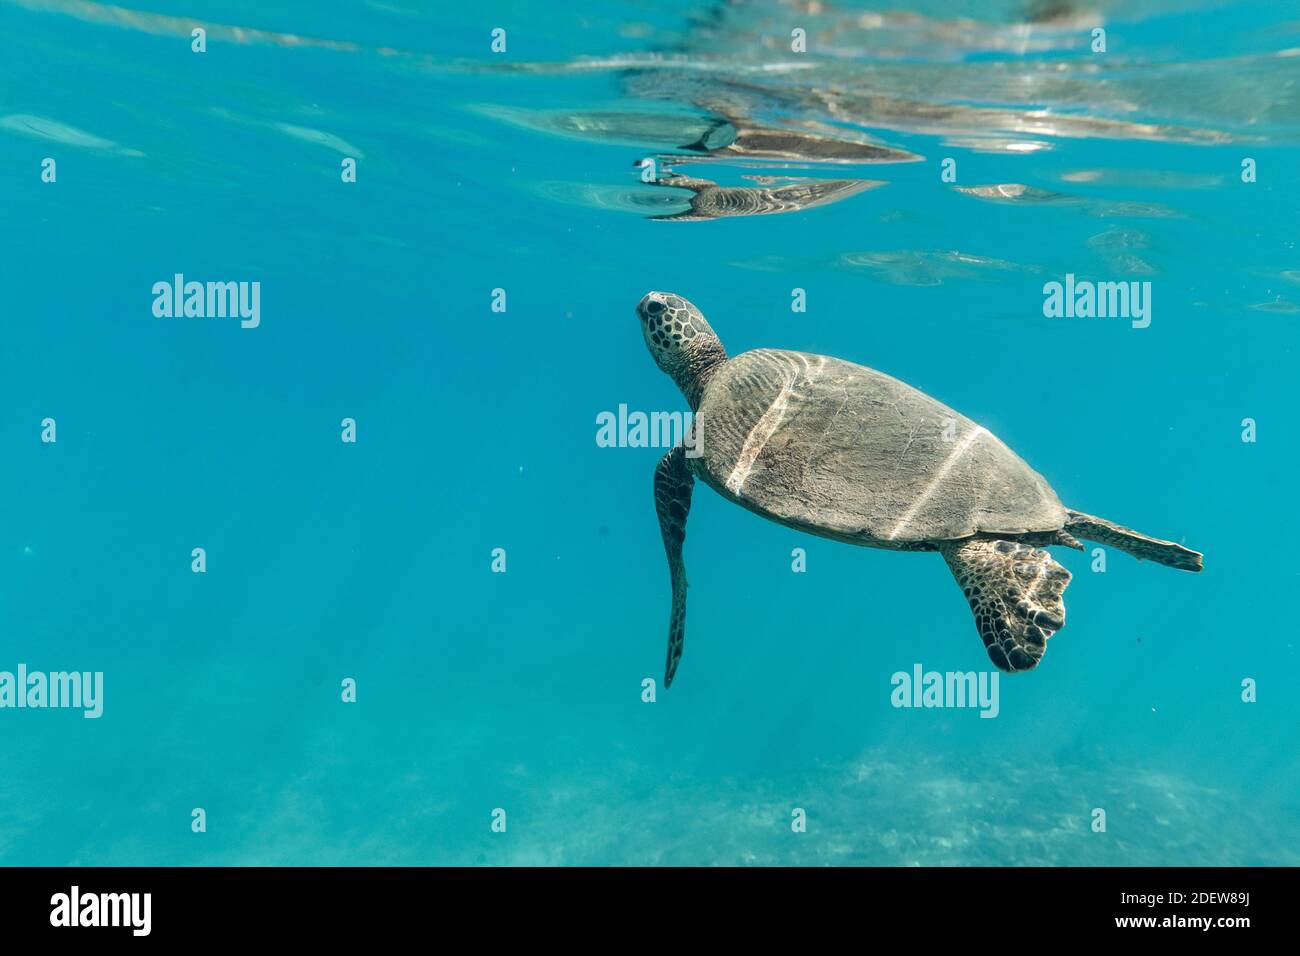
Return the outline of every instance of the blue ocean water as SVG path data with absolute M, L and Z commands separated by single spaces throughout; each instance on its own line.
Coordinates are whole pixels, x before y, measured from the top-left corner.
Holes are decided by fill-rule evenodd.
M 1297 589 L 1295 486 L 1300 5 L 1293 3 L 861 4 L 816 12 L 776 2 L 476 3 L 136 2 L 0 1 L 0 259 L 7 334 L 0 346 L 0 670 L 103 672 L 103 716 L 67 709 L 0 709 L 0 862 L 8 864 L 1298 864 L 1296 635 L 1288 613 Z M 661 683 L 670 587 L 650 487 L 662 448 L 600 446 L 601 412 L 685 410 L 685 400 L 648 356 L 633 307 L 649 289 L 677 292 L 697 304 L 732 353 L 772 346 L 839 356 L 902 378 L 989 428 L 1050 481 L 1066 504 L 1205 552 L 1205 573 L 1189 575 L 1120 553 L 1053 552 L 1072 573 L 1066 625 L 1035 672 L 1001 679 L 999 713 L 892 706 L 895 672 L 991 670 L 963 597 L 938 556 L 854 548 L 776 526 L 697 486 L 685 551 L 691 585 L 685 659 L 670 691 Z M 796 177 L 882 181 L 842 200 L 791 212 L 673 223 L 691 195 L 642 180 L 641 159 L 660 170 L 749 188 Z M 685 148 L 721 123 L 888 146 L 923 160 L 860 164 Z M 1045 317 L 1043 285 L 1066 277 L 1151 282 L 1151 320 Z M 154 315 L 154 285 L 179 273 L 192 280 L 260 282 L 260 322 Z

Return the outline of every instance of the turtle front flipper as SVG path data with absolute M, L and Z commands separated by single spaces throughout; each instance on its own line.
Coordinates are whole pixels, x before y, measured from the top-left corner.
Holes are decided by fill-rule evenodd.
M 1019 542 L 983 539 L 966 540 L 940 543 L 939 548 L 969 603 L 979 632 L 991 660 L 1000 670 L 1014 672 L 1034 669 L 1042 658 L 1048 638 L 1065 625 L 1065 611 L 1062 595 L 1071 578 L 1070 573 L 1054 561 L 1047 552 Z
M 678 445 L 663 457 L 656 468 L 654 479 L 654 497 L 671 577 L 672 597 L 664 688 L 670 687 L 683 651 L 687 584 L 683 556 L 686 520 L 690 509 L 694 478 L 687 466 L 684 446 Z

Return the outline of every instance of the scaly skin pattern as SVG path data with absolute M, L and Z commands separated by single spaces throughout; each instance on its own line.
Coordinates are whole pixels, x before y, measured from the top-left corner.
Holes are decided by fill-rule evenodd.
M 672 594 L 669 628 L 669 638 L 664 683 L 665 688 L 670 687 L 683 651 L 687 583 L 682 553 L 684 544 L 686 519 L 690 508 L 694 479 L 687 467 L 683 446 L 677 446 L 663 457 L 656 469 L 654 477 L 654 495 L 663 541 L 669 564 Z
M 992 662 L 1001 670 L 1011 672 L 1030 670 L 1036 667 L 1044 654 L 1047 640 L 1065 624 L 1064 590 L 1071 579 L 1069 572 L 1052 560 L 1047 552 L 1018 542 L 985 540 L 972 540 L 964 542 L 945 542 L 939 548 L 970 606 L 978 631 Z
M 793 212 L 835 202 L 880 185 L 881 181 L 840 179 L 811 181 L 776 187 L 723 187 L 706 180 L 678 176 L 660 181 L 659 185 L 692 189 L 691 209 L 681 213 L 650 218 L 667 221 L 692 221 Z

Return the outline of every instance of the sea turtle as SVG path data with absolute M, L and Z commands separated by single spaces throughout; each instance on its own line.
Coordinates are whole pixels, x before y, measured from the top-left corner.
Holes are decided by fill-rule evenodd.
M 671 685 L 683 650 L 686 588 L 683 546 L 694 481 L 697 477 L 724 497 L 774 522 L 830 539 L 876 548 L 941 552 L 967 599 L 991 661 L 1001 670 L 1013 672 L 1036 668 L 1049 638 L 1064 625 L 1063 592 L 1071 577 L 1043 548 L 1056 544 L 1082 549 L 1077 536 L 1182 570 L 1201 571 L 1202 554 L 1063 506 L 1047 482 L 990 432 L 925 394 L 885 374 L 837 358 L 762 348 L 731 357 L 695 305 L 672 293 L 649 292 L 637 307 L 646 344 L 659 367 L 675 381 L 696 414 L 691 435 L 661 458 L 654 475 L 654 496 L 670 571 L 672 595 L 665 687 Z

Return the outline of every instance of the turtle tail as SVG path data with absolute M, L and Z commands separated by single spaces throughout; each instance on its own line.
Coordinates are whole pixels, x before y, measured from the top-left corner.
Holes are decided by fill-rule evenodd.
M 1065 531 L 1084 539 L 1115 547 L 1141 559 L 1152 560 L 1170 567 L 1195 572 L 1203 571 L 1203 555 L 1175 543 L 1146 536 L 1133 530 L 1098 517 L 1074 511 L 1068 511 Z

